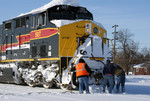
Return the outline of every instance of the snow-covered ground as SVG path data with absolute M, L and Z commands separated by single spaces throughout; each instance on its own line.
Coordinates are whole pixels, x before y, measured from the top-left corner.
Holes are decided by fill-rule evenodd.
M 77 90 L 70 91 L 70 92 L 55 88 L 51 89 L 45 89 L 42 87 L 37 87 L 33 88 L 28 86 L 17 85 L 11 84 L 0 84 L 0 101 L 150 101 L 150 76 L 137 76 L 129 75 L 131 76 L 127 76 L 126 83 L 126 93 L 124 94 L 114 94 L 116 93 L 110 94 L 105 94 L 101 93 L 98 89 L 101 87 L 96 86 L 92 87 L 94 91 L 90 91 L 93 93 L 89 94 L 84 94 L 80 95 Z

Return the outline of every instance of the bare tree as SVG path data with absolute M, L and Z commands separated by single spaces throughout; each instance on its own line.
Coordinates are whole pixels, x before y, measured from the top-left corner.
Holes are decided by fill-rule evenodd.
M 138 44 L 134 42 L 131 38 L 133 35 L 128 29 L 123 29 L 119 31 L 118 32 L 118 33 L 116 37 L 117 37 L 117 48 L 119 49 L 117 53 L 117 54 L 119 57 L 119 62 L 118 62 L 125 70 L 127 74 L 128 74 L 128 73 L 130 69 L 130 68 L 134 62 L 134 60 L 135 60 L 138 48 Z
M 149 49 L 146 47 L 142 49 L 141 53 L 142 53 L 144 57 L 143 60 L 143 64 L 145 62 L 149 62 L 150 60 L 150 49 Z

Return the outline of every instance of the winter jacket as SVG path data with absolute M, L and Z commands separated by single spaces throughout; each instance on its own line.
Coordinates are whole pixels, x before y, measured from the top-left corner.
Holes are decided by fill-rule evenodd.
M 103 75 L 114 75 L 115 71 L 115 64 L 113 63 L 108 63 L 110 64 L 106 64 L 104 67 L 103 71 Z

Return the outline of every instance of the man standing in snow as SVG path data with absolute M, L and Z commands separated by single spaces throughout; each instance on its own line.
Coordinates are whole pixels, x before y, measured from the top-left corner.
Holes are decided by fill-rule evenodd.
M 114 85 L 114 81 L 113 77 L 115 72 L 115 64 L 111 63 L 110 60 L 107 60 L 107 62 L 105 66 L 104 65 L 103 73 L 104 81 L 103 88 L 103 92 L 105 92 L 105 89 L 108 82 L 109 84 L 109 88 L 108 89 L 109 93 L 112 93 L 112 90 Z
M 90 93 L 89 90 L 89 83 L 88 76 L 91 75 L 91 70 L 90 69 L 83 59 L 80 59 L 78 64 L 74 65 L 76 66 L 72 68 L 71 71 L 74 69 L 76 70 L 76 77 L 78 78 L 79 86 L 79 93 L 82 94 L 83 94 L 83 89 L 85 86 L 86 93 L 89 94 Z
M 116 89 L 116 93 L 120 92 L 119 91 L 119 88 L 121 84 L 121 89 L 123 94 L 125 91 L 125 71 L 123 70 L 124 69 L 119 66 L 118 65 L 116 71 L 115 69 L 115 74 L 117 77 L 117 82 Z

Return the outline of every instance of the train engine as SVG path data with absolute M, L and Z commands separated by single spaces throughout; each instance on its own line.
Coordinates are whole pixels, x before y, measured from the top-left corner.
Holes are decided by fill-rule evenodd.
M 109 50 L 109 46 L 107 36 L 107 32 L 103 26 L 99 23 L 93 21 L 93 15 L 85 8 L 80 6 L 62 5 L 57 5 L 50 7 L 43 11 L 29 13 L 3 22 L 0 26 L 0 71 L 0 82 L 8 83 L 25 84 L 33 87 L 39 85 L 41 85 L 46 88 L 50 88 L 54 86 L 58 86 L 64 88 L 71 89 L 79 86 L 76 82 L 75 72 L 70 72 L 71 65 L 72 63 L 77 64 L 80 58 L 84 58 L 84 59 L 92 71 L 93 73 L 93 77 L 90 77 L 90 84 L 101 84 L 101 76 L 105 61 L 110 57 Z

